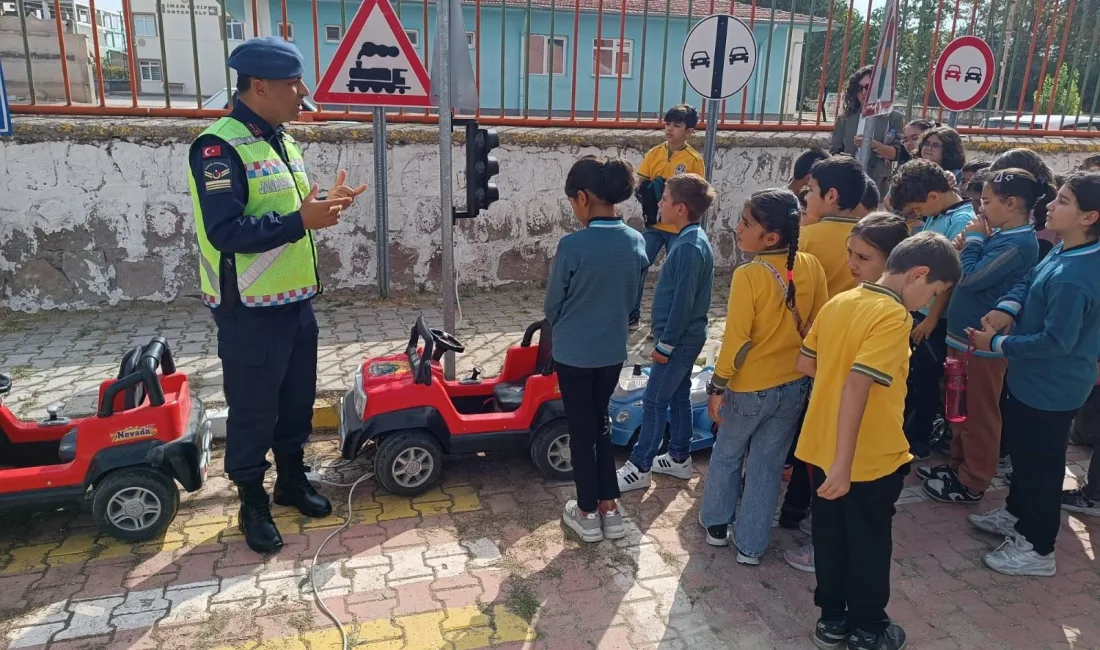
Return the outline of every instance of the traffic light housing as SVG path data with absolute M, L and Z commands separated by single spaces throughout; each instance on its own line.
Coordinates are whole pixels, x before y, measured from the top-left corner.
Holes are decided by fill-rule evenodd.
M 498 186 L 489 180 L 500 172 L 499 161 L 489 153 L 499 146 L 499 137 L 496 130 L 481 128 L 473 120 L 465 125 L 466 141 L 466 187 L 467 199 L 466 216 L 472 217 L 477 216 L 480 211 L 485 210 L 500 198 Z

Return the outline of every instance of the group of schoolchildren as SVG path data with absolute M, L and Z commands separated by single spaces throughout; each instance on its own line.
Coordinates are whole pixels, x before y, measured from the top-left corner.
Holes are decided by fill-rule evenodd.
M 1054 176 L 1038 156 L 1027 150 L 1008 151 L 988 166 L 966 165 L 960 137 L 951 129 L 911 124 L 906 130 L 907 158 L 890 181 L 886 198 L 852 158 L 811 149 L 795 161 L 789 187 L 756 191 L 742 205 L 735 231 L 738 248 L 750 259 L 733 272 L 722 345 L 707 389 L 709 414 L 718 425 L 698 519 L 711 546 L 735 545 L 737 563 L 756 565 L 768 547 L 786 466 L 793 464 L 778 523 L 811 533 L 812 545 L 787 552 L 788 563 L 817 575 L 816 603 L 822 611 L 812 639 L 819 648 L 899 649 L 905 632 L 888 618 L 892 516 L 912 460 L 930 457 L 934 424 L 943 417 L 941 379 L 948 354 L 966 362 L 966 420 L 952 425 L 949 463 L 917 469 L 931 498 L 952 503 L 980 502 L 1006 454 L 1012 461 L 1007 507 L 969 517 L 973 526 L 1008 539 L 984 559 L 990 568 L 1009 575 L 1054 575 L 1054 548 L 1063 502 L 1081 512 L 1100 515 L 1100 475 L 1076 491 L 1061 493 L 1070 424 L 1097 382 L 1100 339 L 1100 174 L 1081 170 L 1053 187 Z M 569 428 L 577 498 L 566 503 L 562 522 L 587 543 L 626 535 L 617 499 L 623 491 L 648 487 L 654 473 L 690 479 L 691 373 L 706 341 L 714 271 L 713 249 L 699 223 L 717 196 L 702 176 L 702 157 L 686 142 L 698 120 L 695 109 L 682 104 L 666 113 L 666 142 L 649 151 L 636 174 L 627 160 L 585 156 L 568 173 L 564 191 L 583 229 L 561 239 L 548 282 L 544 311 L 554 328 L 554 356 Z M 629 331 L 639 325 L 644 276 L 663 248 L 667 252 L 654 291 L 650 328 L 652 366 L 642 402 L 643 421 L 629 461 L 616 470 L 606 411 L 626 359 Z M 634 197 L 641 201 L 645 222 L 644 235 L 625 224 L 614 207 Z M 1035 230 L 1049 231 L 1059 243 L 1043 255 Z M 668 451 L 658 453 L 669 420 Z

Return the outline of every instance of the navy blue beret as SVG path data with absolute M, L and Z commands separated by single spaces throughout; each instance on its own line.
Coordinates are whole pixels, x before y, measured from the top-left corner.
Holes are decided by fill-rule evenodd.
M 280 80 L 296 78 L 304 73 L 304 60 L 295 46 L 283 39 L 275 36 L 268 36 L 260 38 L 252 38 L 235 48 L 227 61 L 227 65 L 242 75 L 262 79 Z

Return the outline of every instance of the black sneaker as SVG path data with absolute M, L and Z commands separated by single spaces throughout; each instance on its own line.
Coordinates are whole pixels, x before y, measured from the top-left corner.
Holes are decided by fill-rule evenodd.
M 980 502 L 984 496 L 984 492 L 973 493 L 960 481 L 955 474 L 940 478 L 928 478 L 923 483 L 923 489 L 930 498 L 937 501 L 947 503 L 971 504 Z
M 916 475 L 922 479 L 931 479 L 935 478 L 942 479 L 957 476 L 956 472 L 947 464 L 942 465 L 926 466 L 917 467 Z
M 906 646 L 906 636 L 904 631 L 898 624 L 890 623 L 886 629 L 877 635 L 859 630 L 854 630 L 848 640 L 848 650 L 900 650 Z
M 629 318 L 628 325 L 630 330 L 635 330 L 639 328 L 640 324 L 640 317 L 633 316 Z
M 849 641 L 850 630 L 846 620 L 831 622 L 819 618 L 812 639 L 815 646 L 823 650 L 833 650 L 839 648 Z
M 719 547 L 727 546 L 729 542 L 729 525 L 722 525 L 706 526 L 702 520 L 702 514 L 700 510 L 699 519 L 699 523 L 706 531 L 706 541 L 708 545 Z
M 1091 498 L 1083 489 L 1063 490 L 1062 497 L 1062 509 L 1072 512 L 1093 516 L 1100 516 L 1100 500 Z M 1099 458 L 1096 462 L 1100 462 Z

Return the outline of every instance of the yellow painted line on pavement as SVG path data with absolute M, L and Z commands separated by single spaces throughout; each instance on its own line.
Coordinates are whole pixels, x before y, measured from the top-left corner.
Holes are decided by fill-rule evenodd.
M 237 528 L 237 514 L 225 516 L 197 515 L 185 520 L 186 511 L 181 511 L 180 515 L 161 539 L 139 544 L 132 544 L 103 535 L 92 529 L 74 533 L 60 542 L 17 546 L 0 555 L 0 576 L 43 570 L 51 566 L 79 563 L 86 560 L 109 559 L 132 555 L 152 555 L 163 552 L 225 542 L 243 537 Z M 386 495 L 358 498 L 352 504 L 353 525 L 367 524 L 439 514 L 452 514 L 481 510 L 481 500 L 472 486 L 453 486 L 440 489 L 436 488 L 414 498 Z M 343 523 L 342 516 L 332 516 L 322 519 L 311 519 L 290 508 L 276 507 L 273 512 L 277 526 L 284 535 L 340 527 Z
M 442 611 L 394 617 L 393 619 L 379 619 L 359 624 L 345 623 L 345 630 L 351 639 L 357 640 L 356 647 L 370 650 L 430 649 L 435 650 L 478 650 L 505 643 L 532 641 L 537 638 L 536 630 L 524 620 L 501 605 L 493 605 L 487 614 L 476 606 L 449 609 L 446 616 Z M 334 627 L 302 633 L 299 636 L 246 642 L 242 644 L 219 647 L 215 650 L 312 650 L 337 650 L 341 647 L 339 631 Z

